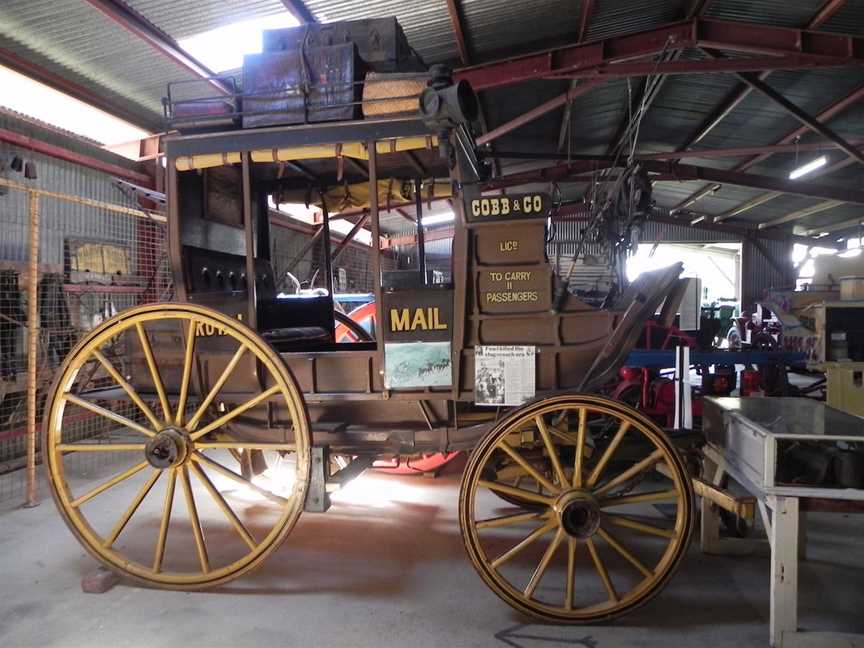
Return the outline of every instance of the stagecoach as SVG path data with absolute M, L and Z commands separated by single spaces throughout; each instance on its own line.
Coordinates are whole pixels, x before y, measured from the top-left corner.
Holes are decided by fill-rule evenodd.
M 130 308 L 89 332 L 65 359 L 47 399 L 42 450 L 53 498 L 74 535 L 93 557 L 122 576 L 152 587 L 195 590 L 222 585 L 260 566 L 284 541 L 291 552 L 291 533 L 301 514 L 327 511 L 332 493 L 378 461 L 464 451 L 468 456 L 459 493 L 459 525 L 469 560 L 492 592 L 523 613 L 562 623 L 594 622 L 617 617 L 645 603 L 665 587 L 685 553 L 694 517 L 694 490 L 682 453 L 659 425 L 634 409 L 603 395 L 602 388 L 613 380 L 646 322 L 677 289 L 681 264 L 642 277 L 600 304 L 572 293 L 546 257 L 546 238 L 553 197 L 541 191 L 491 192 L 468 125 L 476 112 L 470 87 L 450 82 L 423 93 L 422 115 L 174 134 L 165 139 L 169 256 L 177 300 Z M 390 195 L 380 187 L 398 174 L 408 154 L 438 172 L 435 184 L 447 188 L 456 217 L 450 271 L 434 277 L 422 264 L 415 270 L 383 268 L 380 221 Z M 368 172 L 368 214 L 372 234 L 371 271 L 375 324 L 372 334 L 335 310 L 330 223 L 339 216 L 325 198 L 329 188 L 339 187 L 350 157 Z M 287 290 L 272 223 L 271 198 L 310 186 L 309 169 L 318 180 L 309 200 L 322 206 L 322 246 L 313 277 L 300 292 Z M 90 453 L 109 452 L 122 465 L 96 487 L 72 474 L 70 463 Z M 102 422 L 97 435 L 79 435 L 80 420 Z M 335 337 L 336 324 L 352 328 L 352 336 Z

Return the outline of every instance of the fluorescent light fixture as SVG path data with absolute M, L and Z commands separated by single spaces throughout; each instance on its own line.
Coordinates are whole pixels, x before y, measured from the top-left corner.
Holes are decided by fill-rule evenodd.
M 455 219 L 455 214 L 451 213 L 445 213 L 443 214 L 435 215 L 422 218 L 422 225 L 427 226 L 438 224 L 454 221 Z
M 236 22 L 182 39 L 178 43 L 181 48 L 203 63 L 216 73 L 223 72 L 241 67 L 244 55 L 260 53 L 262 46 L 262 30 L 297 26 L 298 22 L 288 11 L 280 13 Z
M 839 257 L 844 258 L 854 258 L 860 256 L 862 252 L 861 248 L 853 248 L 838 254 Z
M 821 156 L 793 170 L 789 175 L 789 180 L 794 180 L 812 172 L 826 165 L 827 163 L 827 156 Z

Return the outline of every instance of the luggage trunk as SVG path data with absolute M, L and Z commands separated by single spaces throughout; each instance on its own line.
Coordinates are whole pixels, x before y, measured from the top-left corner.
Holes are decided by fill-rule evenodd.
M 243 76 L 243 128 L 340 120 L 357 119 L 361 88 L 362 71 L 353 42 L 333 46 L 290 50 L 248 55 L 244 57 Z
M 298 27 L 274 30 L 264 30 L 263 35 L 263 52 L 273 52 L 295 50 L 303 48 L 332 46 L 352 42 L 356 45 L 360 57 L 373 72 L 416 72 L 425 71 L 425 66 L 410 47 L 402 28 L 395 18 L 391 17 L 321 24 L 314 24 Z

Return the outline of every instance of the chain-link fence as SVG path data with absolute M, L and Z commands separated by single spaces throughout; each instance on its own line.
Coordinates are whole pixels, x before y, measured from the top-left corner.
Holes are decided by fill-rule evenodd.
M 81 336 L 121 310 L 140 304 L 173 299 L 173 289 L 167 255 L 165 218 L 134 207 L 36 188 L 0 178 L 0 186 L 5 189 L 0 217 L 0 237 L 11 243 L 0 247 L 0 501 L 15 499 L 35 500 L 36 466 L 40 461 L 38 437 L 41 430 L 43 407 L 58 367 Z M 64 439 L 116 439 L 127 432 L 106 418 L 84 412 L 64 432 Z M 119 459 L 112 453 L 77 453 L 75 471 L 83 475 L 93 473 Z M 105 378 L 102 368 L 84 365 L 77 381 L 95 385 Z M 118 402 L 106 405 L 129 418 L 136 418 L 127 403 Z M 123 348 L 114 349 L 115 359 L 122 365 Z

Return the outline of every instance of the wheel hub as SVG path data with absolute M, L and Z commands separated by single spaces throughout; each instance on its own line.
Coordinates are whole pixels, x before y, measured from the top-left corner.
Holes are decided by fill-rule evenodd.
M 600 521 L 600 509 L 595 499 L 589 492 L 580 490 L 571 490 L 562 494 L 555 503 L 554 508 L 564 531 L 571 537 L 585 539 L 594 535 L 599 527 Z
M 191 442 L 185 430 L 174 427 L 166 427 L 147 442 L 145 449 L 145 458 L 154 468 L 165 469 L 177 466 L 185 462 L 190 453 Z

